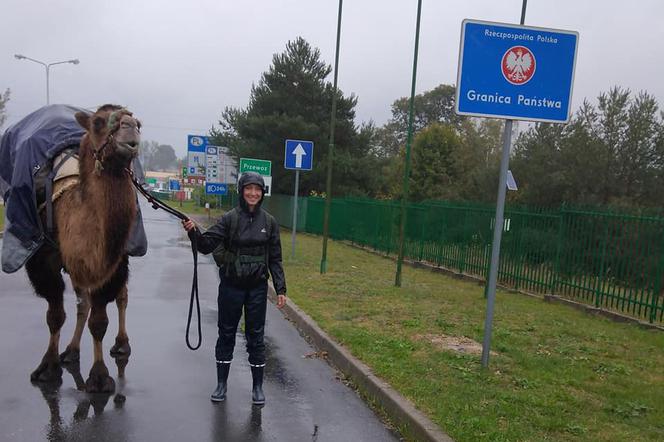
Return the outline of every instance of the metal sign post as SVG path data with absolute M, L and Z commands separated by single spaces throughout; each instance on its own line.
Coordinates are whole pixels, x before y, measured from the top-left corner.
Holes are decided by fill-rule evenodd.
M 504 209 L 513 123 L 513 119 L 518 119 L 559 123 L 565 123 L 570 119 L 571 98 L 578 42 L 578 33 L 574 32 L 523 26 L 527 2 L 523 0 L 520 25 L 464 20 L 462 26 L 455 110 L 458 114 L 506 119 L 505 123 L 489 274 L 487 282 L 487 308 L 485 320 L 482 359 L 482 367 L 488 367 L 496 291 L 499 268 L 500 245 L 504 226 Z M 510 188 L 517 188 L 512 177 Z
M 292 230 L 292 252 L 291 257 L 295 259 L 295 249 L 297 222 L 297 214 L 299 187 L 299 174 L 300 170 L 311 171 L 313 166 L 313 151 L 314 145 L 313 141 L 295 140 L 287 139 L 285 143 L 284 168 L 296 171 L 295 179 Z
M 338 90 L 337 85 L 338 76 L 339 56 L 341 29 L 343 0 L 339 0 L 338 14 L 337 19 L 336 46 L 335 56 L 334 75 L 332 96 L 330 132 L 328 148 L 327 161 L 326 191 L 323 224 L 323 238 L 322 253 L 320 267 L 320 274 L 325 274 L 327 267 L 327 248 L 329 228 L 329 221 L 331 208 L 332 186 L 332 175 L 334 146 L 336 123 L 337 95 Z
M 299 170 L 296 170 L 295 180 L 294 195 L 292 230 L 292 247 L 291 258 L 295 259 L 295 245 L 296 241 L 297 219 L 298 200 L 299 182 Z
M 416 26 L 414 54 L 412 75 L 411 92 L 409 103 L 408 134 L 407 135 L 404 172 L 401 201 L 399 237 L 397 261 L 395 280 L 395 287 L 401 287 L 401 277 L 402 265 L 404 257 L 404 247 L 407 218 L 406 202 L 408 198 L 409 190 L 410 163 L 411 147 L 413 136 L 414 106 L 415 90 L 416 84 L 418 55 L 420 26 L 421 20 L 421 11 L 422 1 L 418 0 Z

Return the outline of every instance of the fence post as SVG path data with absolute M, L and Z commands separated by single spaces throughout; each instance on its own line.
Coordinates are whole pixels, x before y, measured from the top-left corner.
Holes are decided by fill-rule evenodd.
M 421 224 L 420 235 L 419 262 L 422 262 L 423 258 L 424 248 L 424 237 L 425 227 L 427 219 L 429 212 L 432 209 L 428 208 L 428 210 L 425 210 L 423 215 L 420 220 Z
M 595 292 L 595 307 L 599 308 L 600 306 L 603 293 L 604 270 L 604 266 L 606 255 L 606 251 L 608 240 L 608 236 L 609 224 L 608 220 L 604 216 L 605 228 L 600 263 L 598 276 L 597 285 Z
M 651 302 L 649 321 L 650 323 L 654 323 L 656 319 L 659 298 L 662 287 L 662 278 L 664 274 L 664 241 L 663 239 L 660 245 L 659 253 L 660 257 L 658 267 L 656 272 L 656 276 Z
M 462 275 L 464 273 L 465 269 L 467 250 L 467 234 L 466 229 L 468 225 L 468 218 L 469 210 L 467 206 L 464 211 L 464 217 L 463 232 L 464 232 L 462 240 L 462 250 L 460 250 L 460 254 L 459 271 Z
M 564 234 L 563 235 L 564 225 L 564 217 L 565 211 L 563 207 L 559 212 L 558 241 L 557 240 L 556 253 L 553 271 L 551 275 L 550 281 L 550 291 L 551 295 L 555 295 L 555 288 L 557 283 L 559 279 L 560 271 L 560 256 L 562 252 L 562 245 Z

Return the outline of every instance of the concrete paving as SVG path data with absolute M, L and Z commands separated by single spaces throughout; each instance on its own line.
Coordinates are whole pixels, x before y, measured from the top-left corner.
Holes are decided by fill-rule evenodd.
M 399 440 L 399 435 L 385 425 L 354 392 L 340 381 L 337 373 L 326 362 L 311 356 L 316 352 L 272 304 L 268 305 L 266 341 L 268 350 L 265 385 L 267 404 L 262 409 L 251 405 L 251 379 L 242 334 L 238 333 L 227 401 L 217 404 L 210 403 L 209 396 L 215 384 L 214 344 L 216 339 L 216 296 L 218 279 L 212 258 L 201 257 L 199 261 L 199 281 L 202 315 L 203 345 L 197 352 L 185 347 L 185 331 L 192 272 L 192 260 L 188 241 L 178 221 L 163 212 L 143 207 L 150 247 L 146 257 L 131 259 L 128 314 L 127 323 L 132 353 L 128 360 L 115 360 L 107 354 L 117 332 L 117 312 L 113 304 L 109 305 L 110 324 L 104 343 L 106 362 L 117 383 L 114 395 L 91 395 L 76 388 L 87 376 L 92 358 L 92 341 L 86 329 L 82 344 L 80 372 L 64 372 L 62 385 L 33 386 L 28 375 L 38 364 L 47 345 L 48 333 L 45 321 L 46 302 L 34 295 L 23 269 L 15 274 L 0 274 L 0 441 L 80 440 L 119 441 L 341 441 L 382 441 Z M 65 347 L 73 331 L 75 314 L 74 295 L 68 280 L 65 303 L 68 319 L 62 331 L 61 350 Z M 191 330 L 191 341 L 197 341 L 195 322 Z

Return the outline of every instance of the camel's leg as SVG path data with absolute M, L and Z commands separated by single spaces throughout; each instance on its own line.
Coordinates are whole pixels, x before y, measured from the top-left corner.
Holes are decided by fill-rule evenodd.
M 131 354 L 131 349 L 126 329 L 126 312 L 128 301 L 128 293 L 126 283 L 121 289 L 116 299 L 116 303 L 118 311 L 118 317 L 119 321 L 118 334 L 115 339 L 115 343 L 110 350 L 111 357 L 127 357 Z
M 94 352 L 94 360 L 86 386 L 88 392 L 95 392 L 112 393 L 115 389 L 115 383 L 113 379 L 110 375 L 103 359 L 103 353 L 102 342 L 108 326 L 108 318 L 106 310 L 107 304 L 115 300 L 122 288 L 126 286 L 128 275 L 128 263 L 125 257 L 109 280 L 100 289 L 92 291 L 90 295 L 91 312 L 88 322 L 88 326 L 93 338 Z
M 88 322 L 88 326 L 93 338 L 94 354 L 94 362 L 86 382 L 86 391 L 93 393 L 112 393 L 115 389 L 115 383 L 112 377 L 110 377 L 108 370 L 104 362 L 103 357 L 102 343 L 108 324 L 108 317 L 106 311 L 107 302 L 91 298 L 91 313 Z
M 64 352 L 60 354 L 60 359 L 62 363 L 67 363 L 78 362 L 80 358 L 80 343 L 85 324 L 88 318 L 90 308 L 89 291 L 75 287 L 75 290 L 77 298 L 77 320 L 75 330 L 71 340 Z
M 58 252 L 44 246 L 26 262 L 27 274 L 37 294 L 47 300 L 48 306 L 46 320 L 50 333 L 49 344 L 40 364 L 31 374 L 31 381 L 36 382 L 50 382 L 62 379 L 62 370 L 60 366 L 58 353 L 60 330 L 65 320 L 65 313 L 63 303 L 64 282 L 60 272 L 61 266 Z

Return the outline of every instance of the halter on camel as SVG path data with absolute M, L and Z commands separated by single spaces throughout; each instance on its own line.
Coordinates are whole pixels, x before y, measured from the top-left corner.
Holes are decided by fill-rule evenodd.
M 111 113 L 107 125 L 109 132 L 104 143 L 99 148 L 95 147 L 93 148 L 92 152 L 95 163 L 95 172 L 98 176 L 104 170 L 101 157 L 107 146 L 114 142 L 114 134 L 120 129 L 121 125 L 122 116 L 126 115 L 132 117 L 134 114 L 126 109 L 120 109 Z M 92 145 L 94 146 L 94 143 L 91 138 Z M 140 122 L 138 122 L 139 127 L 140 129 Z

